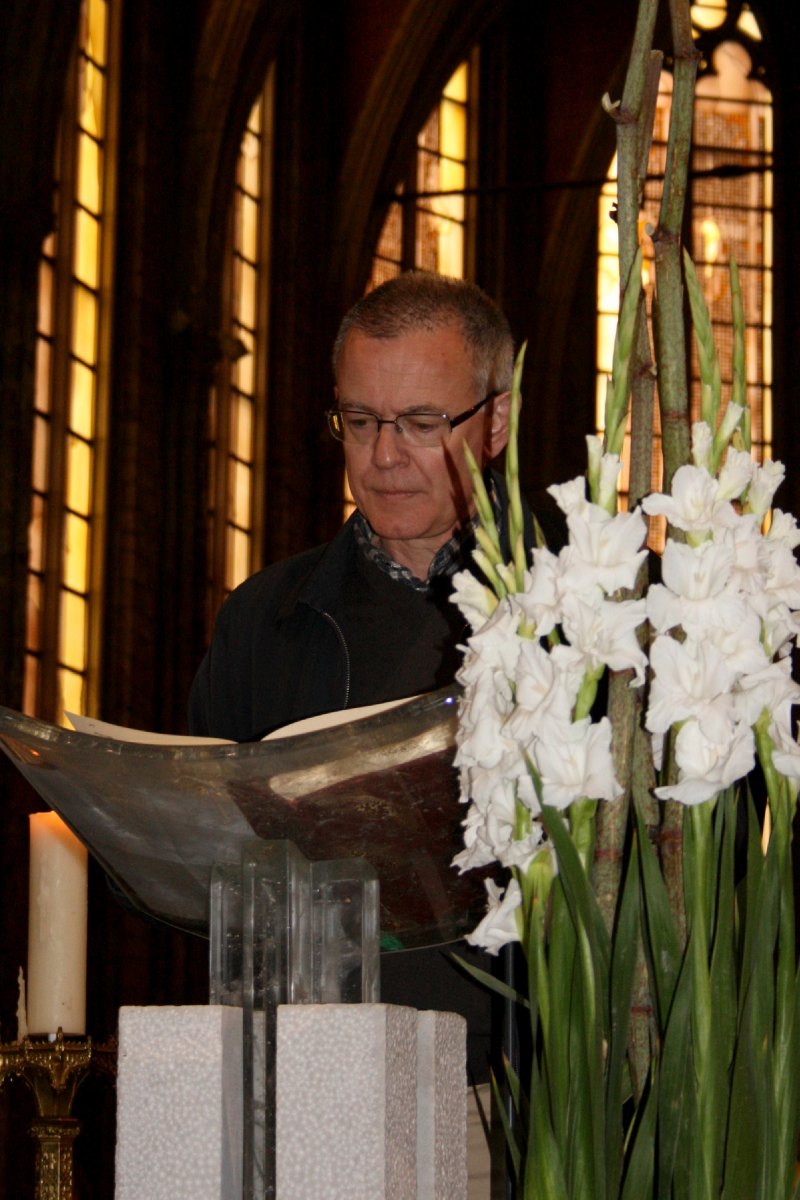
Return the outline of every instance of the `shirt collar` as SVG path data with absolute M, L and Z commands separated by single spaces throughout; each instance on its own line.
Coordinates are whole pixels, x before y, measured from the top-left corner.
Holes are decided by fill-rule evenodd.
M 431 563 L 427 578 L 423 580 L 414 575 L 410 569 L 394 561 L 376 542 L 374 532 L 361 511 L 356 511 L 354 518 L 354 528 L 357 544 L 366 558 L 395 580 L 418 591 L 426 591 L 435 578 L 451 576 L 465 565 L 465 550 L 474 540 L 474 535 L 478 522 L 477 516 L 458 529 L 450 539 L 439 548 Z M 487 488 L 498 525 L 500 520 L 499 502 L 493 480 L 490 475 L 487 480 Z

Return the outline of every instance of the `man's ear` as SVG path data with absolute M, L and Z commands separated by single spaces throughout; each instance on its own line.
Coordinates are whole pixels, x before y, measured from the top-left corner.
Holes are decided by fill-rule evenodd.
M 505 447 L 508 441 L 511 392 L 507 391 L 497 395 L 491 403 L 491 417 L 486 429 L 486 440 L 485 447 L 487 459 L 491 460 L 498 456 Z

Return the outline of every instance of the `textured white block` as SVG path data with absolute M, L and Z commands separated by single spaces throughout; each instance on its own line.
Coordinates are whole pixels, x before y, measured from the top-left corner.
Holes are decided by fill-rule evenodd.
M 183 1006 L 179 1007 L 124 1007 L 120 1010 L 117 1100 L 116 1200 L 242 1200 L 242 1009 L 226 1006 Z
M 465 1200 L 467 1193 L 467 1139 L 466 1023 L 463 1017 L 452 1013 L 425 1011 L 418 1013 L 417 1036 L 418 1134 L 417 1175 L 419 1200 Z
M 281 1006 L 278 1011 L 277 1093 L 277 1197 L 286 1200 L 417 1200 L 416 1130 L 417 1110 L 417 1012 L 413 1009 L 382 1004 L 366 1005 Z

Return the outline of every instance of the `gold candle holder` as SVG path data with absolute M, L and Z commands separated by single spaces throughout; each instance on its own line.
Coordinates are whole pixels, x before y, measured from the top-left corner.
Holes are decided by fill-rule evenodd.
M 73 1200 L 73 1143 L 80 1131 L 80 1122 L 70 1114 L 77 1089 L 92 1069 L 112 1077 L 116 1075 L 117 1048 L 115 1038 L 102 1045 L 94 1045 L 90 1036 L 66 1039 L 60 1027 L 53 1041 L 48 1036 L 26 1037 L 21 1041 L 0 1046 L 0 1086 L 9 1077 L 21 1077 L 34 1093 L 37 1113 L 30 1130 L 36 1145 L 35 1176 L 35 1200 Z

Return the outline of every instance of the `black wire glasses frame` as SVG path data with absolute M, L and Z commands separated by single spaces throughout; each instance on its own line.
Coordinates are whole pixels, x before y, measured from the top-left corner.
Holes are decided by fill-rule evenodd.
M 371 444 L 378 438 L 381 425 L 393 425 L 397 433 L 401 435 L 411 444 L 424 446 L 439 444 L 456 427 L 470 418 L 501 393 L 492 391 L 472 407 L 454 417 L 443 414 L 420 412 L 405 413 L 393 418 L 380 418 L 376 414 L 356 408 L 345 407 L 328 410 L 326 414 L 330 431 L 337 440 L 362 444 Z

